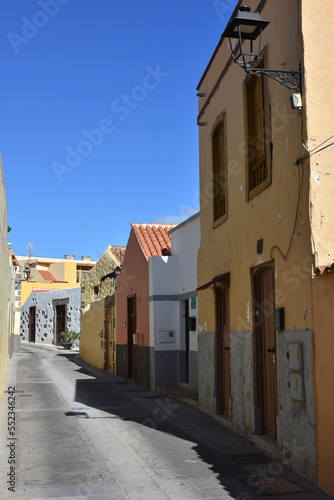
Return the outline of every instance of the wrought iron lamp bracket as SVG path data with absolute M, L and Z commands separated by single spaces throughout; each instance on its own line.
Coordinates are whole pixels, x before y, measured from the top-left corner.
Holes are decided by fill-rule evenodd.
M 254 75 L 259 77 L 263 74 L 273 79 L 279 83 L 285 86 L 291 90 L 301 93 L 301 65 L 299 65 L 299 70 L 297 71 L 271 70 L 263 68 L 255 68 L 249 65 L 245 65 L 239 64 L 243 68 L 247 74 Z

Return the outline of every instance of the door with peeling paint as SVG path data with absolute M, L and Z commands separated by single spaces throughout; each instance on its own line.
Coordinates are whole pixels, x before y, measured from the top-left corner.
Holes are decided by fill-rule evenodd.
M 277 410 L 277 386 L 276 363 L 276 341 L 274 327 L 274 270 L 272 266 L 261 268 L 259 273 L 253 275 L 254 302 L 253 300 L 254 318 L 255 353 L 256 391 L 256 404 L 260 410 L 261 420 L 260 424 L 263 434 L 272 439 L 275 440 L 277 436 L 276 422 Z

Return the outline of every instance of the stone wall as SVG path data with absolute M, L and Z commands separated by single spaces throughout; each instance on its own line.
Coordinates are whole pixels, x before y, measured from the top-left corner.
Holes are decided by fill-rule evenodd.
M 36 307 L 36 332 L 35 343 L 54 344 L 54 339 L 55 329 L 54 318 L 55 314 L 54 309 L 54 301 L 66 303 L 66 329 L 75 332 L 80 332 L 80 308 L 81 292 L 79 287 L 76 288 L 50 291 L 40 293 L 32 292 L 21 309 L 21 341 L 29 341 L 29 307 Z M 74 344 L 78 346 L 78 341 Z
M 96 264 L 84 277 L 81 284 L 82 289 L 81 300 L 81 305 L 83 309 L 85 307 L 94 300 L 94 287 L 98 287 L 98 296 L 96 300 L 113 294 L 115 290 L 115 280 L 108 278 L 105 281 L 101 282 L 101 278 L 112 272 L 112 271 L 121 264 L 110 251 L 111 246 L 108 247 Z

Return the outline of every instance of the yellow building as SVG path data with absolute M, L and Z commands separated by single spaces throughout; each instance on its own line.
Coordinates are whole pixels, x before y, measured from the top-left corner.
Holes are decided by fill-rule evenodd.
M 302 89 L 289 90 L 268 76 L 246 73 L 231 58 L 231 45 L 238 51 L 238 42 L 222 37 L 198 85 L 199 105 L 199 126 L 201 243 L 198 255 L 198 291 L 199 325 L 198 348 L 199 370 L 199 405 L 201 409 L 215 415 L 226 425 L 246 437 L 273 457 L 313 481 L 317 481 L 317 453 L 314 393 L 313 348 L 314 344 L 312 308 L 317 307 L 317 295 L 312 302 L 312 284 L 315 266 L 331 263 L 334 259 L 332 202 L 333 184 L 333 149 L 321 149 L 333 132 L 334 88 L 327 72 L 332 66 L 333 53 L 319 48 L 327 45 L 334 20 L 331 0 L 323 0 L 315 8 L 311 0 L 281 0 L 277 2 L 266 0 L 248 0 L 252 14 L 256 12 L 271 23 L 263 31 L 260 55 L 253 63 L 253 69 L 267 68 L 297 72 L 301 64 Z M 290 94 L 294 94 L 295 110 L 290 107 Z M 231 20 L 245 2 L 239 1 Z
M 81 282 L 85 275 L 95 266 L 96 262 L 91 260 L 90 257 L 85 256 L 80 260 L 76 260 L 73 255 L 66 255 L 64 259 L 47 258 L 37 257 L 17 256 L 18 261 L 23 271 L 27 266 L 30 272 L 30 276 L 28 280 L 21 283 L 21 304 L 22 306 L 33 290 L 37 291 L 42 289 L 50 291 L 57 289 L 73 288 L 81 286 Z
M 8 364 L 9 340 L 11 329 L 11 280 L 10 263 L 11 257 L 8 251 L 8 237 L 7 232 L 8 228 L 7 211 L 7 201 L 5 184 L 1 156 L 0 157 L 0 274 L 1 278 L 0 283 L 0 365 L 0 397 L 4 390 L 4 380 Z

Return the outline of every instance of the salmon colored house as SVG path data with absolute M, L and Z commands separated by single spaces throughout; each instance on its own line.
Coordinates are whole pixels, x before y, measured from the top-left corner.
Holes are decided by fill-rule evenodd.
M 117 328 L 116 365 L 117 375 L 132 380 L 146 387 L 150 387 L 150 342 L 149 319 L 149 259 L 154 256 L 171 256 L 171 248 L 169 232 L 175 225 L 157 224 L 131 224 L 131 230 L 120 275 L 117 280 Z

